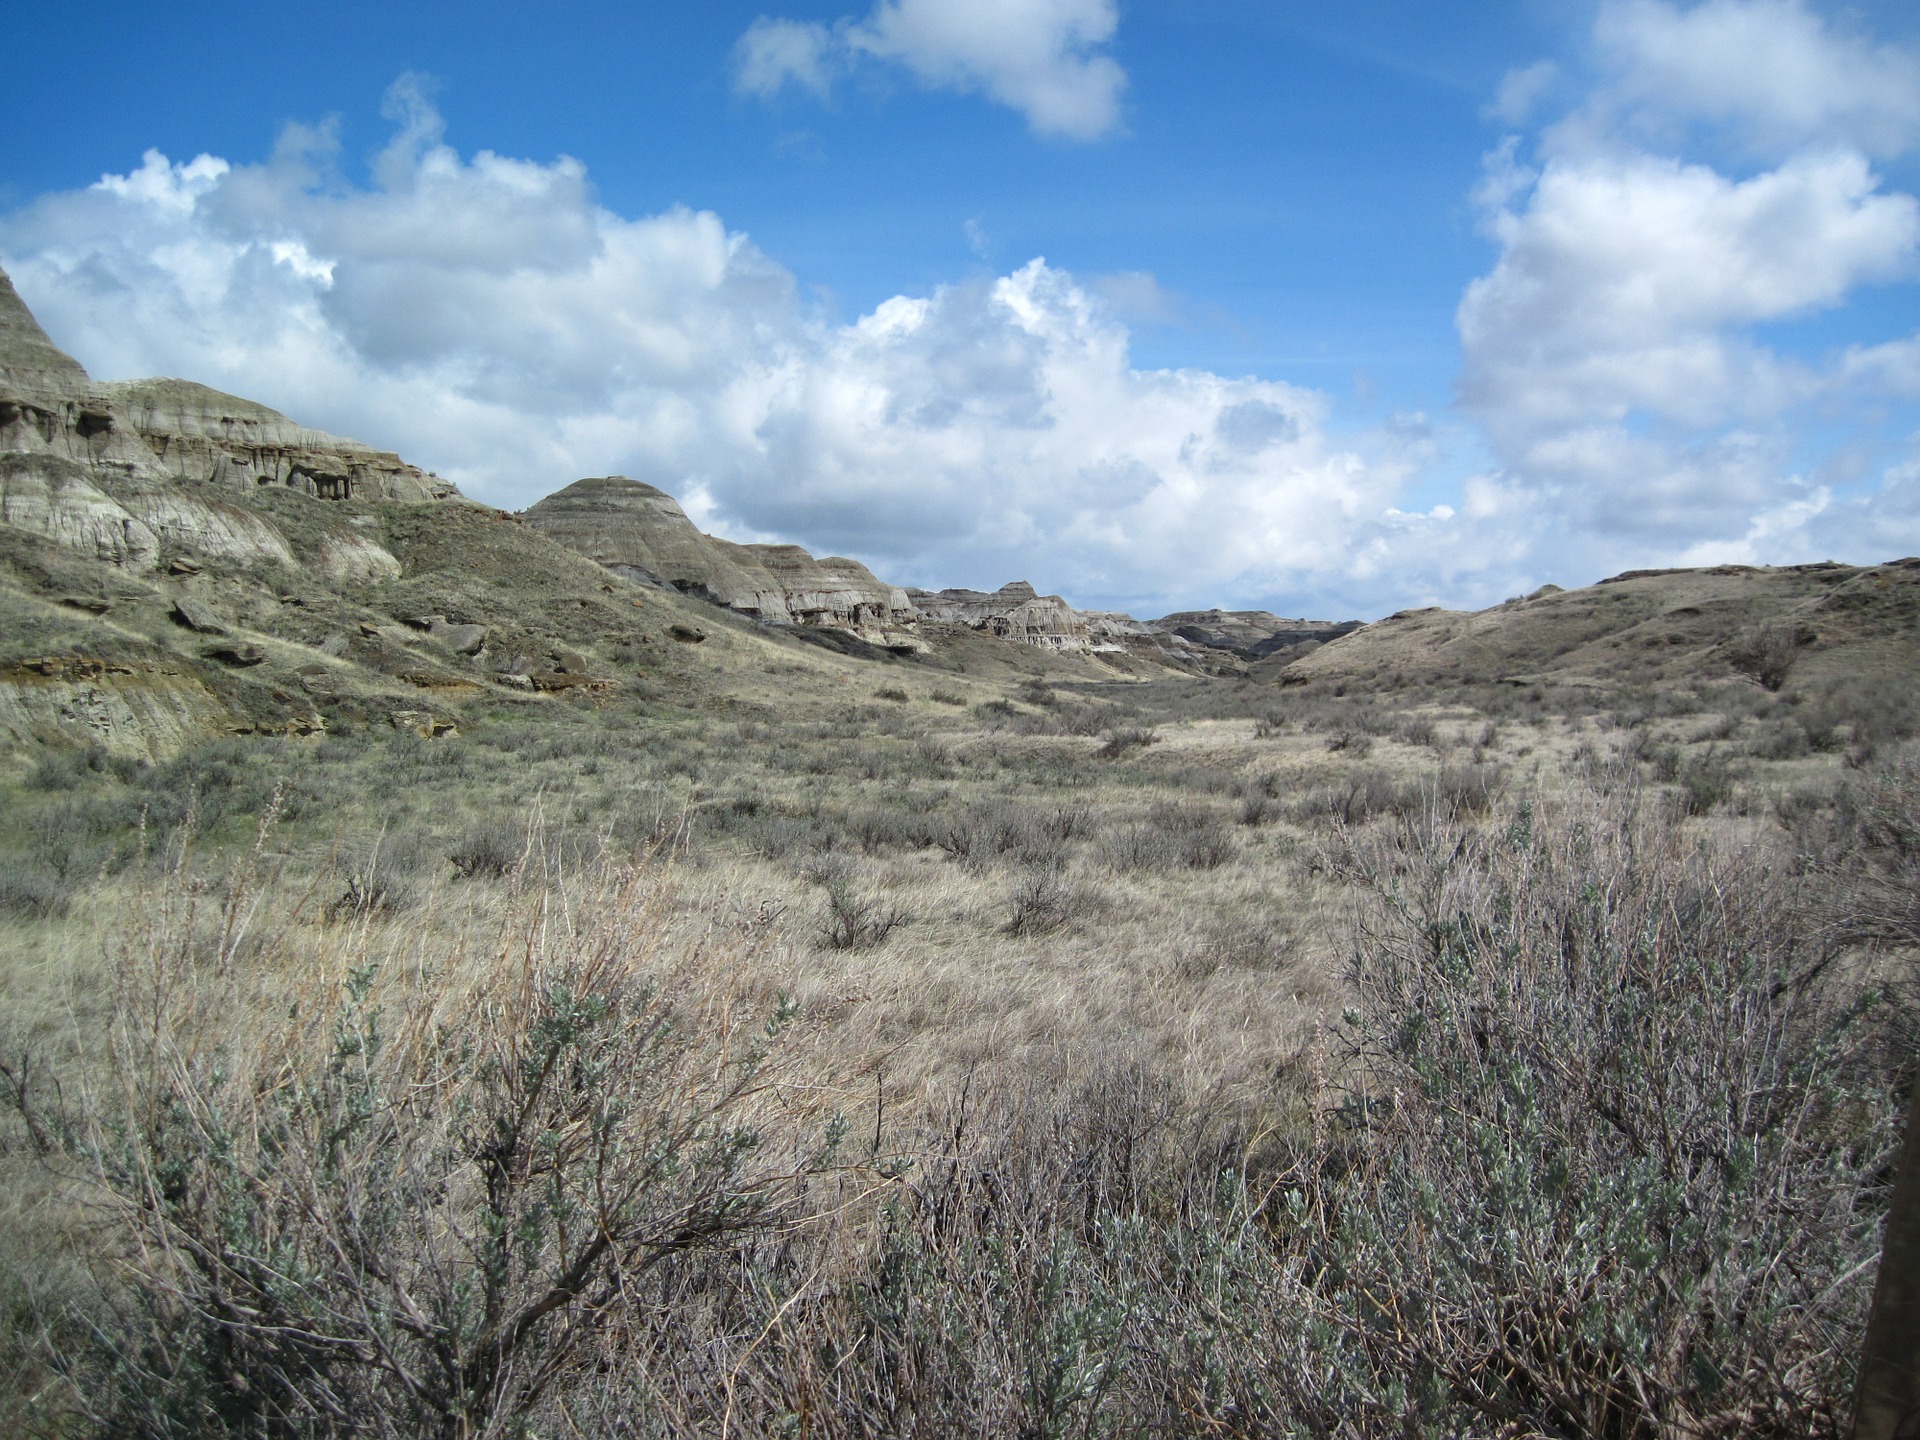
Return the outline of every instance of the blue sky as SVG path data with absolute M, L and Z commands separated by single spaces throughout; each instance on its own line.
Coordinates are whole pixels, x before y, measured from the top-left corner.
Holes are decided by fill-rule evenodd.
M 1920 546 L 1920 15 L 1891 3 L 1830 10 L 1798 0 L 1312 6 L 1227 0 L 895 0 L 614 7 L 577 1 L 542 6 L 27 5 L 9 19 L 18 70 L 1 96 L 0 259 L 53 335 L 101 377 L 176 372 L 276 404 L 304 421 L 398 449 L 492 503 L 520 506 L 582 474 L 619 470 L 664 486 L 712 529 L 857 555 L 901 583 L 994 585 L 1018 575 L 1084 603 L 1152 612 L 1202 603 L 1360 616 L 1418 603 L 1478 604 L 1635 565 L 1885 558 Z

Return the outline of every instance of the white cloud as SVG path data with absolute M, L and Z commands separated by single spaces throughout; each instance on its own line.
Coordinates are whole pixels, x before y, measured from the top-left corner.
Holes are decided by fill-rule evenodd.
M 834 35 L 822 24 L 762 17 L 756 19 L 735 45 L 735 85 L 741 92 L 767 99 L 776 95 L 790 82 L 824 97 L 830 90 L 840 63 Z
M 1819 431 L 1879 396 L 1912 393 L 1916 339 L 1823 354 L 1768 343 L 1769 326 L 1853 304 L 1868 286 L 1911 280 L 1920 259 L 1920 201 L 1886 189 L 1866 157 L 1911 143 L 1920 107 L 1913 56 L 1832 31 L 1795 0 L 1714 0 L 1683 10 L 1662 0 L 1608 0 L 1594 24 L 1600 81 L 1572 116 L 1543 130 L 1531 165 L 1512 136 L 1492 153 L 1475 198 L 1501 251 L 1495 266 L 1467 288 L 1456 316 L 1464 355 L 1459 393 L 1505 467 L 1504 484 L 1530 494 L 1558 520 L 1538 556 L 1567 568 L 1805 557 L 1852 526 L 1856 559 L 1874 500 L 1837 494 L 1803 474 L 1811 458 L 1818 470 Z M 1763 167 L 1743 177 L 1684 156 L 1698 122 L 1733 125 L 1753 150 L 1773 152 Z
M 1879 156 L 1900 153 L 1920 141 L 1920 57 L 1911 51 L 1838 32 L 1799 0 L 1708 0 L 1685 10 L 1665 0 L 1606 0 L 1598 14 L 1594 38 L 1611 80 L 1599 97 L 1603 106 L 1730 123 L 1763 149 L 1784 150 L 1807 143 L 1850 145 Z
M 973 0 L 961 6 L 946 0 L 878 0 L 865 20 L 844 19 L 834 26 L 761 17 L 742 35 L 735 52 L 735 84 L 743 92 L 769 99 L 790 82 L 823 96 L 839 73 L 863 58 L 903 66 L 925 86 L 982 94 L 1023 114 L 1035 132 L 1080 140 L 1096 139 L 1118 129 L 1126 73 L 1104 49 L 1113 40 L 1118 24 L 1117 0 Z
M 580 165 L 453 153 L 413 95 L 397 105 L 399 135 L 364 188 L 336 173 L 325 133 L 294 131 L 265 165 L 149 158 L 140 170 L 0 217 L 0 258 L 53 335 L 102 378 L 178 373 L 268 402 L 307 422 L 398 450 L 491 502 L 519 507 L 581 475 L 626 472 L 675 492 L 712 523 L 740 536 L 783 535 L 822 551 L 857 554 L 903 582 L 994 584 L 1020 575 L 1079 598 L 1155 606 L 1320 594 L 1345 612 L 1381 589 L 1354 559 L 1411 467 L 1413 441 L 1381 440 L 1364 455 L 1329 438 L 1325 397 L 1276 381 L 1134 367 L 1126 330 L 1106 299 L 1040 259 L 1004 276 L 891 299 L 846 325 L 808 310 L 791 275 L 713 214 L 683 210 L 632 220 L 595 205 Z
M 1590 417 L 1617 419 L 1636 409 L 1703 424 L 1740 412 L 1771 412 L 1807 383 L 1789 364 L 1738 337 L 1739 328 L 1838 303 L 1861 283 L 1893 277 L 1920 253 L 1920 207 L 1911 196 L 1882 193 L 1863 159 L 1842 152 L 1804 156 L 1742 182 L 1703 167 L 1639 153 L 1550 160 L 1519 208 L 1501 207 L 1489 221 L 1503 252 L 1493 272 L 1469 285 L 1458 314 L 1466 364 L 1462 393 L 1501 435 L 1512 437 Z
M 1550 61 L 1544 60 L 1510 70 L 1502 79 L 1493 102 L 1488 108 L 1489 115 L 1511 125 L 1520 125 L 1529 118 L 1544 95 L 1559 77 L 1559 67 Z

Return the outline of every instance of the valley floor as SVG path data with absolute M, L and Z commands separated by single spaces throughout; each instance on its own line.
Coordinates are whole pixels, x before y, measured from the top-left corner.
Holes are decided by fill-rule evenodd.
M 784 705 L 737 697 L 721 715 L 560 703 L 472 712 L 450 736 L 387 730 L 214 742 L 152 766 L 83 750 L 43 751 L 14 771 L 1 877 L 8 1201 L 0 1243 L 10 1424 L 60 1433 L 212 1434 L 1266 1434 L 1837 1433 L 1843 1428 L 1912 1031 L 1893 934 L 1919 816 L 1910 701 L 1837 689 L 1783 698 L 1750 685 L 1626 695 L 1506 687 L 1339 695 L 1200 679 L 978 678 L 853 665 Z

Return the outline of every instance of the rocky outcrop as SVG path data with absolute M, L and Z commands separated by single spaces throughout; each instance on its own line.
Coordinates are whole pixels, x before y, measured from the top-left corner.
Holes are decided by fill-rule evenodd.
M 696 529 L 674 498 L 653 486 L 619 476 L 581 479 L 550 495 L 521 514 L 522 522 L 612 571 L 633 580 L 715 598 L 741 595 L 750 588 L 746 579 L 719 554 L 711 540 Z
M 187 746 L 226 733 L 231 716 L 200 680 L 174 666 L 109 664 L 90 657 L 42 657 L 0 667 L 0 743 L 36 745 L 50 742 L 93 747 L 146 760 L 163 760 Z
M 918 616 L 905 591 L 881 582 L 860 563 L 840 557 L 817 558 L 797 545 L 738 544 L 705 535 L 695 527 L 673 497 L 655 487 L 619 475 L 579 480 L 539 502 L 520 516 L 525 524 L 626 578 L 698 596 L 768 624 L 844 630 L 872 643 L 898 648 L 919 646 L 913 632 Z
M 1039 648 L 1071 653 L 1089 653 L 1095 648 L 1087 617 L 1057 596 L 1040 596 L 1029 582 L 1013 581 L 990 593 L 960 588 L 939 591 L 909 590 L 907 594 L 922 619 L 958 625 Z
M 55 544 L 111 566 L 134 572 L 152 571 L 159 555 L 159 540 L 153 530 L 89 481 L 84 468 L 72 462 L 44 455 L 0 454 L 0 523 L 36 534 Z
M 282 485 L 318 498 L 423 501 L 451 498 L 457 493 L 451 484 L 400 460 L 396 455 L 300 426 L 270 408 L 187 381 L 166 378 L 97 384 L 46 336 L 4 273 L 0 270 L 0 451 L 53 457 L 87 468 L 97 478 L 113 476 L 137 482 L 203 481 L 242 491 L 263 485 Z
M 1361 627 L 1358 621 L 1333 622 L 1282 618 L 1265 611 L 1227 611 L 1217 610 L 1176 612 L 1151 623 L 1153 628 L 1193 643 L 1228 652 L 1244 660 L 1255 661 L 1305 645 L 1326 643 Z

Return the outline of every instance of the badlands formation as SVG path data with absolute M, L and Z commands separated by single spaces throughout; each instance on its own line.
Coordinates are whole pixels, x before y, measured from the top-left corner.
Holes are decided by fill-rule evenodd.
M 0 271 L 0 520 L 120 569 L 149 573 L 167 548 L 228 562 L 295 564 L 310 558 L 334 578 L 392 578 L 401 571 L 396 558 L 365 536 L 337 526 L 309 557 L 298 557 L 285 534 L 244 502 L 261 487 L 278 487 L 318 500 L 423 503 L 461 499 L 453 485 L 389 453 L 301 426 L 263 405 L 176 378 L 100 383 L 53 344 Z M 1060 653 L 1117 653 L 1140 645 L 1175 658 L 1208 640 L 1120 615 L 1082 612 L 1019 581 L 991 594 L 965 590 L 911 591 L 887 584 L 854 559 L 814 556 L 797 545 L 736 543 L 699 533 L 673 497 L 651 485 L 613 476 L 579 480 L 539 502 L 520 517 L 527 526 L 629 580 L 705 599 L 763 623 L 839 631 L 898 653 L 925 650 L 921 622 L 960 627 Z
M 720 618 L 779 645 L 977 677 L 1025 674 L 1093 682 L 1185 675 L 1331 690 L 1496 684 L 1614 687 L 1694 683 L 1745 674 L 1773 687 L 1781 674 L 1911 673 L 1920 667 L 1920 562 L 1631 573 L 1579 591 L 1549 587 L 1483 612 L 1407 611 L 1373 624 L 1287 619 L 1261 611 L 1184 611 L 1153 620 L 1079 609 L 1020 580 L 990 591 L 902 589 L 852 559 L 814 556 L 795 544 L 739 544 L 701 533 L 669 493 L 620 475 L 577 480 L 516 516 L 464 499 L 450 483 L 387 452 L 307 428 L 268 408 L 179 378 L 97 383 L 49 338 L 0 272 L 0 735 L 30 742 L 52 737 L 159 755 L 212 732 L 314 730 L 380 714 L 438 733 L 468 694 L 597 694 L 674 675 L 683 695 L 717 705 L 721 644 L 688 658 Z M 794 662 L 762 656 L 769 674 Z

